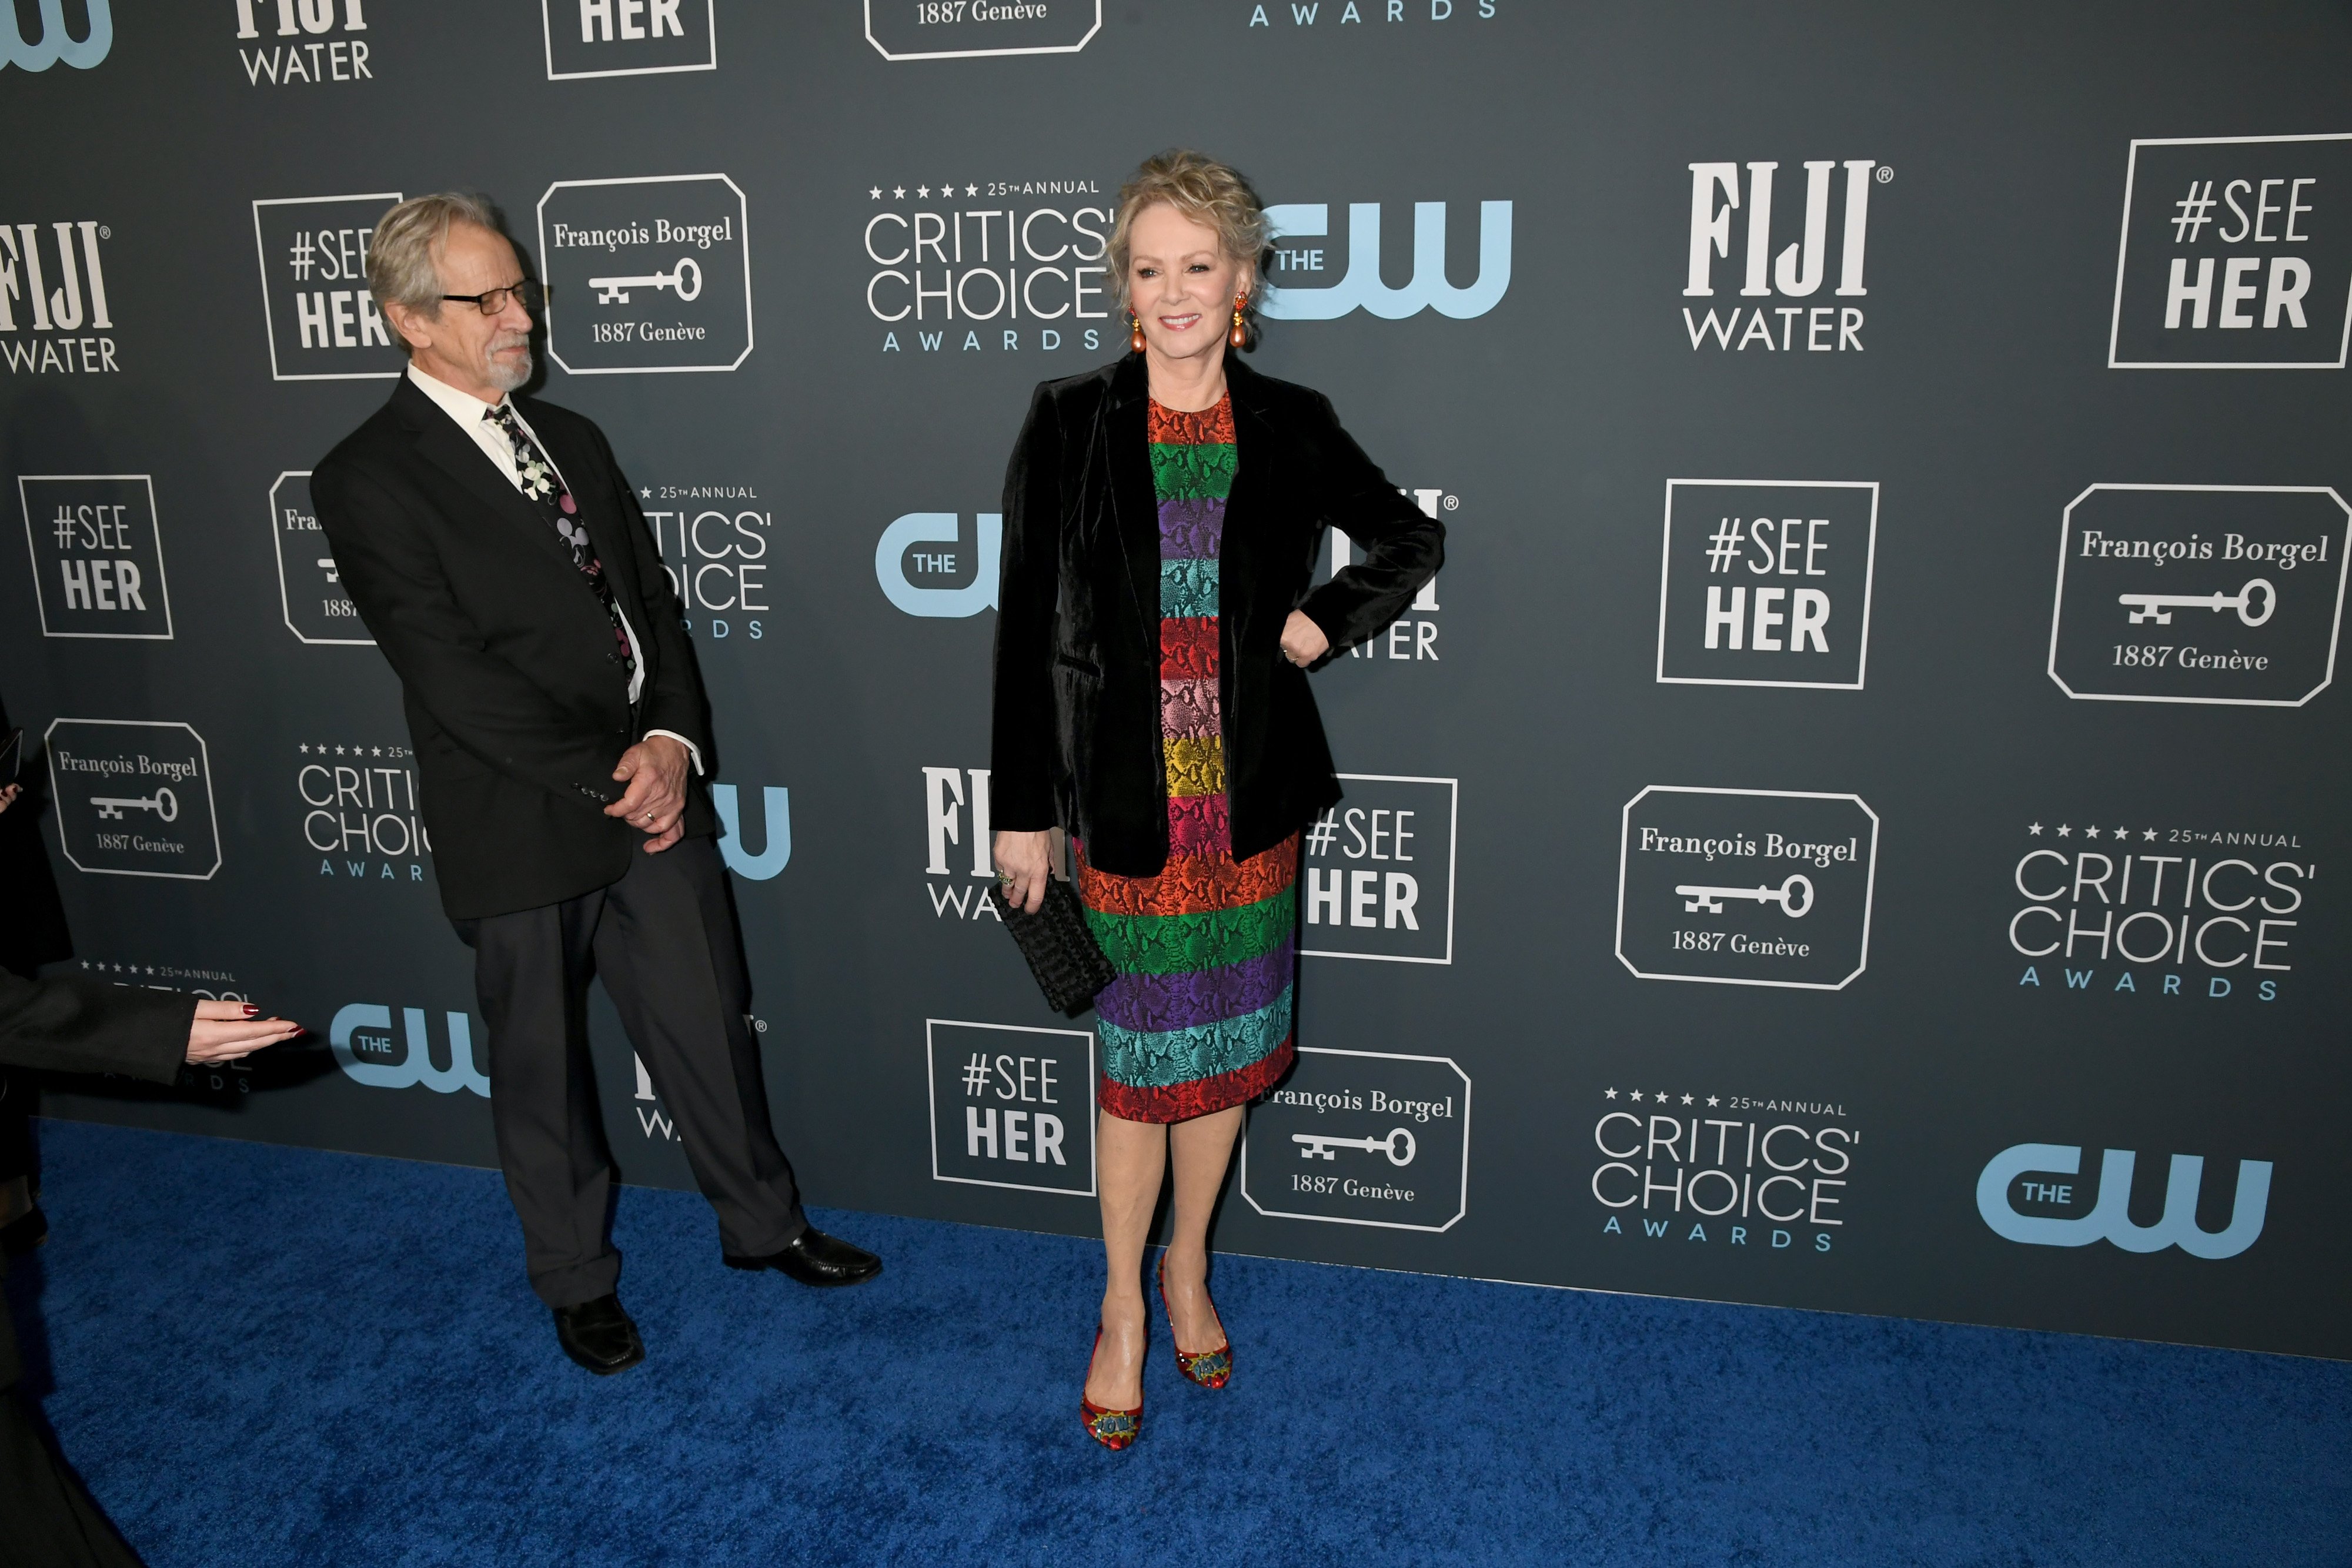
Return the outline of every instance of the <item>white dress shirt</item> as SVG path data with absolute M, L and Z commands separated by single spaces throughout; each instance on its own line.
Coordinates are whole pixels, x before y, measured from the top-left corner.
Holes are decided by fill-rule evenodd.
M 485 414 L 509 402 L 504 395 L 492 404 L 437 380 L 411 363 L 406 371 L 410 380 L 457 424 L 521 495 L 526 493 L 510 443 Z M 686 737 L 666 729 L 647 729 L 646 737 L 660 735 L 677 740 L 688 749 L 697 775 L 704 771 L 698 747 Z M 638 700 L 646 675 L 645 661 L 640 652 L 628 684 L 627 699 L 634 706 Z M 632 650 L 641 651 L 644 645 L 616 601 L 614 610 Z M 545 453 L 545 444 L 516 406 L 512 412 L 516 422 Z M 551 453 L 546 457 L 562 482 L 561 471 Z

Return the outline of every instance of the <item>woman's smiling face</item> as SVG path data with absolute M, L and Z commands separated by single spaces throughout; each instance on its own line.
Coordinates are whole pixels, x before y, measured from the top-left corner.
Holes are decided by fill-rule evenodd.
M 1214 350 L 1229 329 L 1234 299 L 1251 283 L 1248 267 L 1223 253 L 1218 231 L 1163 202 L 1136 215 L 1130 231 L 1129 287 L 1131 307 L 1141 322 L 1148 344 L 1167 359 L 1189 359 Z

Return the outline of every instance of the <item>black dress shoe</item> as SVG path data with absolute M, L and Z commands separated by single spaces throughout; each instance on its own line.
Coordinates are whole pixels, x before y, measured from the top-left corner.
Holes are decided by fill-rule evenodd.
M 882 1262 L 876 1255 L 810 1227 L 780 1252 L 764 1257 L 724 1256 L 728 1267 L 742 1270 L 775 1269 L 804 1285 L 818 1287 L 846 1286 L 864 1282 L 880 1272 Z
M 635 1324 L 619 1302 L 616 1294 L 610 1293 L 584 1303 L 553 1309 L 553 1316 L 560 1343 L 567 1355 L 583 1367 L 600 1375 L 611 1375 L 643 1362 L 645 1351 Z
M 14 1258 L 26 1255 L 47 1241 L 48 1225 L 43 1211 L 36 1205 L 5 1227 L 0 1227 L 0 1256 Z

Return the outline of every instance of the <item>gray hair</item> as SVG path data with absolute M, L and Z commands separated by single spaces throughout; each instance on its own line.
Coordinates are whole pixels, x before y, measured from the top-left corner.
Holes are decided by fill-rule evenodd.
M 367 253 L 366 272 L 371 292 L 379 309 L 394 302 L 431 317 L 438 317 L 443 289 L 437 262 L 453 224 L 465 223 L 503 234 L 500 215 L 486 198 L 470 193 L 446 192 L 410 198 L 391 208 L 376 225 Z M 391 335 L 404 355 L 410 350 L 405 337 L 395 329 Z

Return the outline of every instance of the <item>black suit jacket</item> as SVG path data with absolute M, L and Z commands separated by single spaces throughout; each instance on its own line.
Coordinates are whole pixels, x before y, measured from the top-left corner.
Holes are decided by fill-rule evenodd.
M 1040 385 L 1011 461 L 1005 486 L 992 730 L 992 816 L 996 828 L 1032 831 L 1060 824 L 1081 836 L 1092 864 L 1129 877 L 1158 874 L 1169 852 L 1160 694 L 1160 532 L 1148 445 L 1148 380 L 1142 356 L 1131 354 L 1093 372 Z M 1393 621 L 1442 564 L 1444 528 L 1405 499 L 1341 427 L 1322 393 L 1262 375 L 1227 356 L 1239 468 L 1226 507 L 1219 569 L 1220 695 L 1233 853 L 1243 859 L 1271 847 L 1341 797 L 1307 674 L 1282 656 L 1278 640 L 1290 611 L 1301 609 L 1328 634 L 1335 653 L 1365 641 Z M 1367 549 L 1367 559 L 1309 591 L 1327 527 L 1337 527 Z
M 577 413 L 530 398 L 516 402 L 572 489 L 617 601 L 636 635 L 646 679 L 635 711 L 604 610 L 542 515 L 433 401 L 404 375 L 386 404 L 319 463 L 310 485 L 317 513 L 351 598 L 402 682 L 419 777 L 421 810 L 446 913 L 454 919 L 476 918 L 554 904 L 620 880 L 644 834 L 602 811 L 622 793 L 611 774 L 623 751 L 653 727 L 688 737 L 714 766 L 704 694 L 677 602 L 635 498 L 600 430 Z M 690 785 L 686 832 L 709 835 L 716 822 L 699 782 Z
M 0 970 L 0 1065 L 80 1072 L 115 1072 L 168 1084 L 175 1080 L 186 1051 L 196 998 L 187 994 L 89 983 L 76 977 L 37 982 Z M 5 1306 L 0 1306 L 0 1391 L 15 1385 L 21 1375 L 12 1323 Z

